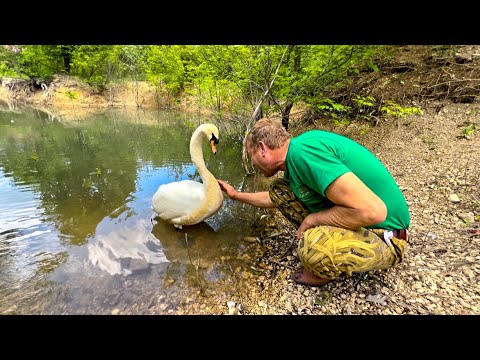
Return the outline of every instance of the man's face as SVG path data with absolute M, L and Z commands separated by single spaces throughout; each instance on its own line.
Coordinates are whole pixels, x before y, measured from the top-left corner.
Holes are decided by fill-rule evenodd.
M 276 174 L 277 170 L 272 158 L 272 154 L 271 150 L 262 143 L 260 143 L 260 146 L 256 152 L 249 146 L 248 149 L 248 153 L 251 158 L 253 166 L 260 170 L 265 177 L 270 177 Z

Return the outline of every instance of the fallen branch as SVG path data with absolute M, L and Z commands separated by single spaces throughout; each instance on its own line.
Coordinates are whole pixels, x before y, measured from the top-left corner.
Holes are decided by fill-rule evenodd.
M 427 89 L 439 86 L 445 85 L 449 85 L 453 82 L 457 82 L 472 81 L 480 81 L 480 79 L 452 79 L 452 80 L 445 82 L 441 83 L 437 83 L 437 84 L 426 87 L 425 88 Z

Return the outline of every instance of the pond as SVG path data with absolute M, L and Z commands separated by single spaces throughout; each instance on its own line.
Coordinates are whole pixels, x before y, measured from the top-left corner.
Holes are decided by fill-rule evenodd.
M 257 215 L 249 206 L 236 203 L 226 198 L 219 212 L 200 224 L 179 230 L 157 218 L 151 207 L 151 199 L 160 184 L 186 179 L 201 181 L 189 154 L 190 137 L 197 126 L 205 122 L 215 122 L 220 130 L 220 141 L 214 156 L 205 141 L 204 156 L 207 167 L 217 177 L 247 191 L 259 190 L 256 180 L 244 174 L 241 159 L 241 140 L 223 124 L 198 115 L 164 111 L 136 112 L 132 115 L 118 111 L 109 110 L 80 121 L 65 122 L 41 111 L 23 108 L 10 111 L 5 103 L 0 106 L 0 314 L 108 314 L 116 312 L 146 314 L 153 308 L 167 313 L 193 302 L 207 290 L 230 291 L 232 273 L 246 267 L 253 247 L 244 239 L 254 233 L 252 225 Z

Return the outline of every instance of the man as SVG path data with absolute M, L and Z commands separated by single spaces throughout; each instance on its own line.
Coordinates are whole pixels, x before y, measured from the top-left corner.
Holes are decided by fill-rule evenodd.
M 350 276 L 354 273 L 389 268 L 402 261 L 407 241 L 407 230 L 410 224 L 410 216 L 408 206 L 402 193 L 392 176 L 384 166 L 369 150 L 347 137 L 321 130 L 311 130 L 293 138 L 278 121 L 270 119 L 260 119 L 246 136 L 246 148 L 254 166 L 268 178 L 284 170 L 284 178 L 274 178 L 268 191 L 252 193 L 241 193 L 224 181 L 216 180 L 229 198 L 258 207 L 267 208 L 277 207 L 286 218 L 297 228 L 296 237 L 298 241 L 297 252 L 303 266 L 292 275 L 297 283 L 312 286 L 320 286 L 340 276 Z

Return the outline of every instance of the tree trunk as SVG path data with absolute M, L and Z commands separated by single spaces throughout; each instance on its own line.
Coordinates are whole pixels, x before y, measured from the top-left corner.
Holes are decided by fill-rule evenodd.
M 289 118 L 290 112 L 293 106 L 293 102 L 289 100 L 288 100 L 286 104 L 284 109 L 281 109 L 282 115 L 282 124 L 287 131 L 288 131 L 289 123 Z
M 283 109 L 281 109 L 282 115 L 282 124 L 287 131 L 288 131 L 289 123 L 289 116 L 294 103 L 291 99 L 287 99 L 287 100 Z M 301 65 L 301 51 L 300 47 L 294 45 L 291 49 L 294 53 L 294 72 L 296 75 L 296 79 L 298 79 L 299 73 L 300 75 Z
M 70 72 L 70 68 L 71 54 L 66 47 L 62 47 L 62 51 L 61 55 L 63 59 L 64 69 L 67 74 L 71 73 Z

